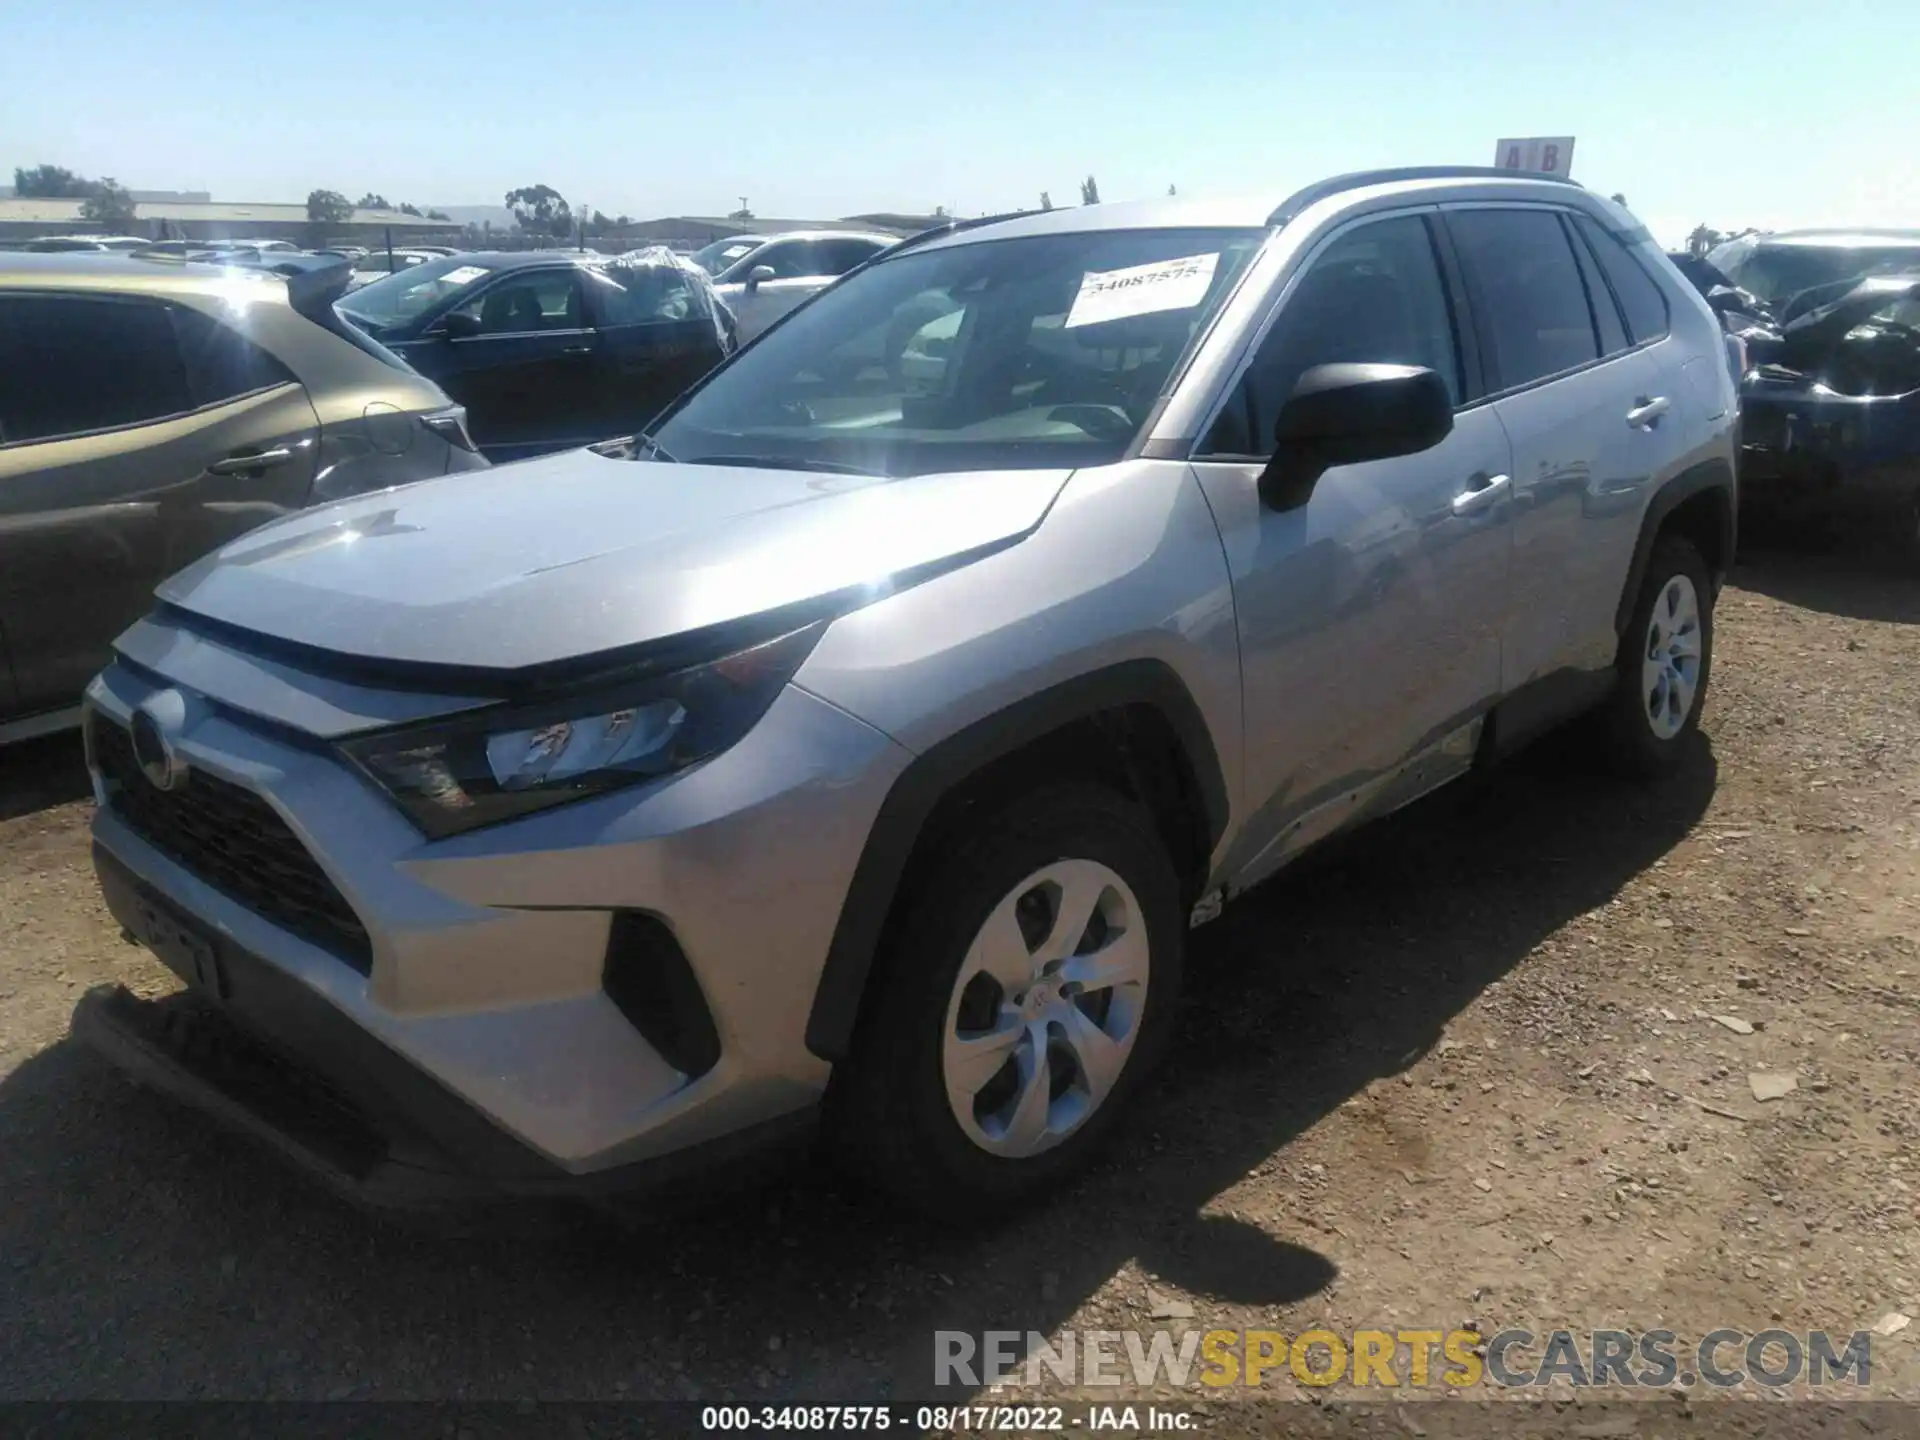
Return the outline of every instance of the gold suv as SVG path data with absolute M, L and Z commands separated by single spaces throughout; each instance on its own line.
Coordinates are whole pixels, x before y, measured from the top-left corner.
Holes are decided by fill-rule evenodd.
M 473 448 L 462 409 L 400 358 L 336 316 L 332 306 L 351 269 L 330 258 L 293 277 L 140 256 L 53 253 L 0 256 L 0 743 L 71 724 L 87 680 L 108 661 L 114 636 L 149 609 L 159 581 L 246 530 L 302 507 L 487 464 Z

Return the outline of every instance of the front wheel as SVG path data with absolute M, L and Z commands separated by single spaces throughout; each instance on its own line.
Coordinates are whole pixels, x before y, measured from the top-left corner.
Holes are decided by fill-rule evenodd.
M 1137 805 L 1103 790 L 1077 786 L 1051 789 L 987 811 L 951 837 L 901 897 L 851 1055 L 836 1080 L 830 1110 L 833 1141 L 844 1163 L 924 1212 L 977 1220 L 1020 1203 L 1078 1170 L 1115 1127 L 1125 1103 L 1163 1046 L 1178 991 L 1183 937 L 1177 875 L 1149 819 Z
M 1637 778 L 1656 778 L 1671 772 L 1681 762 L 1688 739 L 1697 728 L 1711 673 L 1713 634 L 1713 589 L 1704 561 L 1690 541 L 1665 534 L 1655 541 L 1633 613 L 1618 647 L 1614 690 L 1602 715 L 1610 758 L 1618 771 Z

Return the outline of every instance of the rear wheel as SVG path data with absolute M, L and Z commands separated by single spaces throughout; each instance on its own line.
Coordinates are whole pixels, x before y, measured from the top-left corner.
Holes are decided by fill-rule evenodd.
M 1697 728 L 1710 677 L 1712 654 L 1712 587 L 1704 562 L 1690 541 L 1665 534 L 1655 541 L 1634 610 L 1618 649 L 1614 690 L 1601 716 L 1610 758 L 1619 771 L 1638 778 L 1658 778 L 1678 766 L 1689 738 Z
M 1179 982 L 1182 929 L 1177 876 L 1150 821 L 1140 807 L 1101 789 L 1065 786 L 985 812 L 948 841 L 901 898 L 850 1058 L 836 1080 L 830 1116 L 835 1147 L 847 1165 L 923 1211 L 950 1218 L 982 1218 L 1027 1199 L 1078 1170 L 1120 1121 L 1122 1108 L 1163 1045 Z

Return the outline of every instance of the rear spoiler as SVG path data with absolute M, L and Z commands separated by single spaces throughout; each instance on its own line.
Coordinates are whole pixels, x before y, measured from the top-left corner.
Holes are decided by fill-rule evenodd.
M 353 272 L 353 265 L 343 257 L 323 256 L 301 257 L 285 256 L 276 258 L 266 267 L 284 276 L 290 304 L 301 315 L 324 324 L 330 321 L 333 303 L 345 294 Z

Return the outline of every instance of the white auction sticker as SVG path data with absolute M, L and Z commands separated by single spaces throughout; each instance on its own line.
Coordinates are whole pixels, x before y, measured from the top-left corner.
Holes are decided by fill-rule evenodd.
M 1217 252 L 1103 272 L 1086 273 L 1063 328 L 1072 328 L 1156 312 L 1192 308 L 1201 302 L 1211 284 L 1219 257 Z
M 440 277 L 442 283 L 457 287 L 467 284 L 489 273 L 485 267 L 467 265 L 459 267 Z

